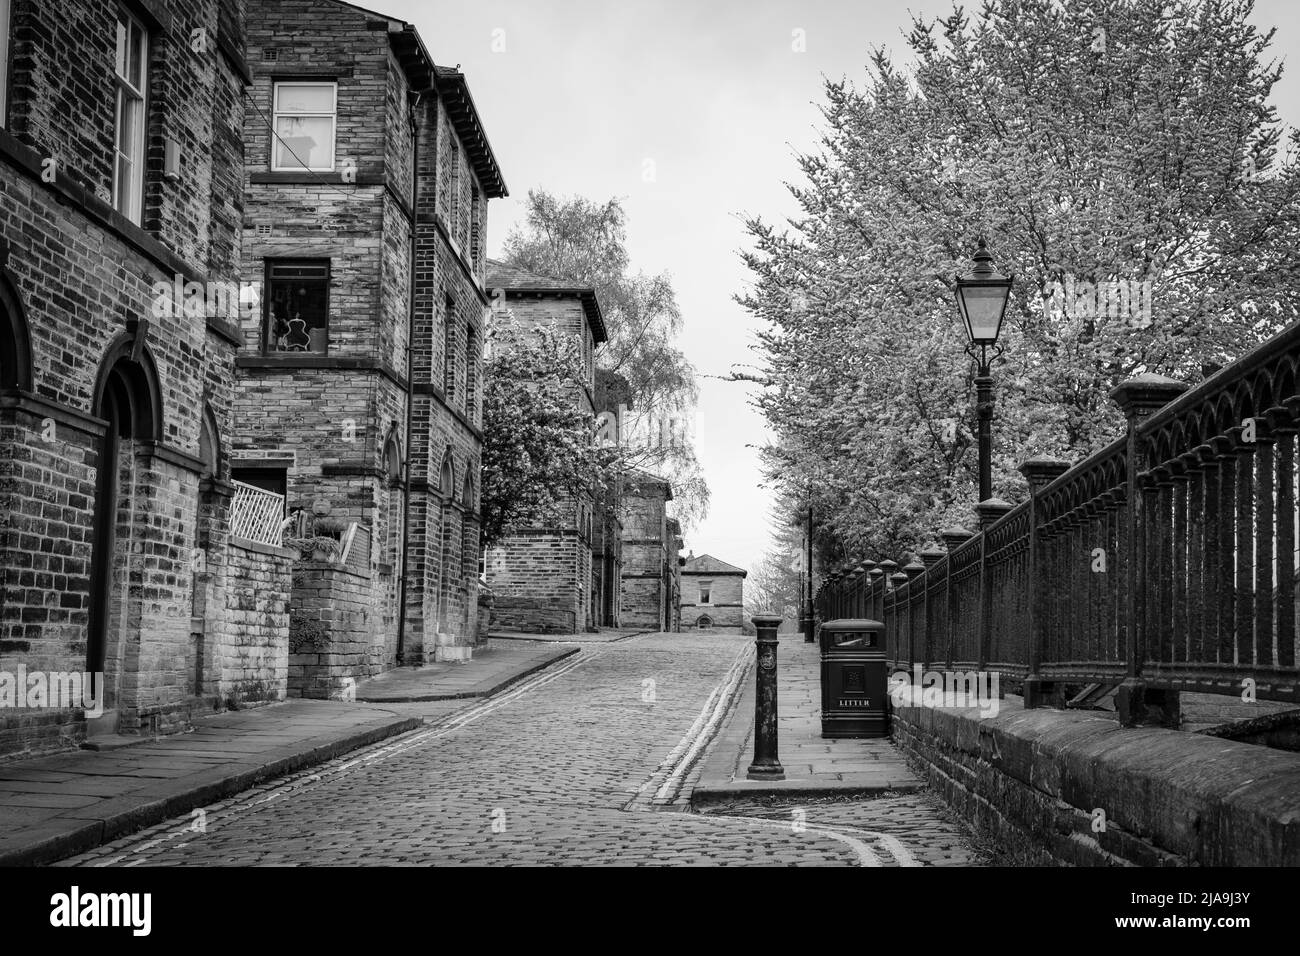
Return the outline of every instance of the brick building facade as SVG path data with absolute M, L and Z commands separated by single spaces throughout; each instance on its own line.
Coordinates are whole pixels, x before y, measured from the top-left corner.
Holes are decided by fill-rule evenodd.
M 29 710 L 15 707 L 16 672 L 87 673 L 103 712 L 91 732 L 168 732 L 186 727 L 194 714 L 218 706 L 280 699 L 286 688 L 288 552 L 231 534 L 229 469 L 239 297 L 243 100 L 248 74 L 241 0 L 62 0 L 58 4 L 14 0 L 1 4 L 0 128 L 0 756 L 75 744 L 87 732 L 86 709 L 28 693 Z
M 621 582 L 622 626 L 668 631 L 677 631 L 680 621 L 680 581 L 679 552 L 683 545 L 679 523 L 667 515 L 667 502 L 672 499 L 671 486 L 667 481 L 644 472 L 634 471 L 625 480 L 620 501 L 623 526 L 623 567 Z
M 242 269 L 262 282 L 261 307 L 242 321 L 238 374 L 234 473 L 241 480 L 285 494 L 287 509 L 328 515 L 335 529 L 357 525 L 363 554 L 348 554 L 346 576 L 304 562 L 296 577 L 292 677 L 297 693 L 335 697 L 347 683 L 397 664 L 468 658 L 478 637 L 480 407 L 487 202 L 507 193 L 462 73 L 435 65 L 412 25 L 333 0 L 249 0 L 248 56 L 255 69 L 244 126 L 247 158 Z M 338 605 L 357 608 L 345 624 L 328 628 L 330 599 L 321 582 L 338 589 Z
M 744 581 L 747 576 L 747 571 L 705 554 L 697 557 L 691 554 L 686 557 L 681 568 L 681 629 L 688 630 L 722 631 L 741 633 L 744 626 Z
M 493 596 L 493 620 L 500 627 L 534 631 L 576 633 L 618 623 L 618 608 L 603 582 L 617 579 L 619 552 L 608 544 L 618 529 L 609 508 L 597 509 L 594 495 L 579 495 L 560 502 L 557 517 L 517 531 L 489 550 L 487 557 L 487 581 Z M 488 286 L 498 303 L 491 319 L 525 337 L 534 330 L 551 327 L 576 347 L 582 363 L 582 382 L 564 399 L 595 420 L 595 351 L 607 336 L 595 290 L 492 261 L 488 269 Z M 495 347 L 509 347 L 503 341 Z

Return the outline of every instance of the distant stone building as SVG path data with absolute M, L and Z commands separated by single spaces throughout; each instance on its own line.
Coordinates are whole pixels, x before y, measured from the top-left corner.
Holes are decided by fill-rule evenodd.
M 697 557 L 692 553 L 685 558 L 681 571 L 681 630 L 732 631 L 740 634 L 744 625 L 744 581 L 747 576 L 747 571 L 705 554 Z
M 492 593 L 494 626 L 524 630 L 575 633 L 617 623 L 617 607 L 609 608 L 602 582 L 612 563 L 617 574 L 617 554 L 608 547 L 610 536 L 618 530 L 605 507 L 597 514 L 595 495 L 582 494 L 561 502 L 557 517 L 516 531 L 490 549 L 486 561 L 487 582 Z M 594 289 L 539 275 L 491 260 L 488 266 L 488 288 L 501 306 L 493 313 L 492 321 L 526 334 L 550 326 L 576 345 L 582 361 L 582 381 L 567 398 L 585 414 L 595 419 L 595 349 L 607 339 L 605 325 Z
M 622 574 L 623 570 L 622 478 L 615 478 L 595 503 L 593 519 L 592 564 L 592 588 L 593 612 L 599 627 L 621 627 Z M 596 372 L 594 401 L 599 423 L 598 440 L 616 446 L 622 441 L 620 416 L 629 403 L 630 388 L 627 379 L 618 373 L 598 368 Z
M 0 2 L 0 328 L 0 756 L 76 745 L 88 733 L 172 732 L 213 708 L 278 700 L 286 695 L 289 553 L 266 542 L 246 523 L 232 530 L 232 510 L 242 507 L 228 478 L 235 354 L 239 344 L 242 136 L 248 70 L 241 0 L 63 0 L 53 3 Z M 96 719 L 87 696 L 104 708 Z M 41 693 L 28 695 L 39 672 Z
M 666 565 L 668 572 L 668 585 L 669 631 L 676 632 L 681 630 L 682 568 L 684 560 L 679 554 L 684 545 L 680 522 L 676 519 L 669 518 L 667 522 L 667 546 Z
M 623 527 L 622 626 L 648 628 L 663 631 L 676 631 L 680 621 L 678 560 L 682 542 L 679 524 L 667 515 L 666 506 L 672 498 L 671 485 L 663 479 L 643 472 L 633 472 L 625 480 L 621 501 Z
M 469 658 L 478 635 L 478 607 L 481 354 L 488 297 L 484 286 L 487 204 L 507 191 L 462 73 L 435 65 L 413 25 L 334 0 L 248 0 L 249 59 L 256 64 L 243 130 L 247 145 L 243 270 L 263 282 L 261 308 L 243 322 L 236 403 L 240 426 L 233 439 L 235 479 L 287 497 L 287 508 L 314 515 L 299 530 L 321 529 L 314 516 L 327 509 L 334 533 L 346 526 L 344 561 L 301 561 L 296 574 L 290 686 L 304 696 L 339 696 L 357 679 L 395 665 Z

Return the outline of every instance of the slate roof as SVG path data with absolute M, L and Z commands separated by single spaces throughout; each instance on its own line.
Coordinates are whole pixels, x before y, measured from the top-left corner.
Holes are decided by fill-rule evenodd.
M 727 563 L 707 554 L 703 554 L 698 556 L 687 558 L 682 570 L 682 574 L 706 574 L 725 575 L 736 574 L 747 577 L 747 572 L 743 569 Z
M 630 468 L 625 475 L 625 494 L 635 496 L 648 496 L 654 491 L 662 491 L 666 500 L 672 500 L 672 486 L 668 480 L 643 470 L 635 468 Z
M 494 153 L 483 128 L 479 114 L 470 94 L 465 75 L 458 70 L 441 66 L 435 64 L 436 85 L 446 107 L 449 116 L 463 144 L 466 156 L 473 167 L 487 198 L 504 198 L 509 194 Z
M 487 262 L 486 286 L 488 290 L 503 289 L 508 297 L 512 295 L 543 294 L 549 297 L 563 298 L 567 297 L 578 298 L 581 302 L 595 341 L 598 345 L 608 340 L 607 332 L 599 302 L 593 287 L 581 285 L 570 280 L 544 276 L 489 258 Z
M 480 116 L 470 94 L 465 76 L 459 70 L 435 64 L 415 26 L 398 18 L 342 0 L 334 0 L 339 4 L 376 18 L 375 28 L 385 28 L 379 21 L 385 21 L 389 42 L 412 89 L 419 92 L 433 87 L 443 100 L 448 115 L 464 145 L 465 153 L 479 180 L 488 199 L 507 197 L 508 191 L 494 153 L 483 128 Z

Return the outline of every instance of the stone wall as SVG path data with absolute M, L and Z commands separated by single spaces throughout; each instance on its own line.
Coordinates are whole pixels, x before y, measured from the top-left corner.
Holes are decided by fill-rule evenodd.
M 978 711 L 905 706 L 892 709 L 892 739 L 918 764 L 929 782 L 973 828 L 1007 851 L 1011 861 L 1029 865 L 1300 866 L 1300 755 L 1178 731 L 1149 728 L 1122 729 L 1112 715 L 1046 709 L 1024 710 L 1016 697 L 1001 700 L 998 715 L 981 718 Z
M 381 672 L 385 665 L 383 636 L 376 629 L 370 577 L 333 562 L 303 559 L 294 565 L 288 656 L 288 696 L 324 699 L 349 699 L 357 681 Z
M 290 627 L 289 603 L 295 552 L 236 538 L 230 541 L 222 607 L 220 612 L 221 636 L 213 648 L 215 692 L 223 706 L 239 708 L 285 700 L 288 690 L 288 666 Z
M 532 529 L 506 538 L 488 553 L 487 577 L 493 596 L 493 627 L 571 634 L 586 630 L 589 608 L 588 596 L 583 584 L 590 581 L 590 549 L 574 529 Z

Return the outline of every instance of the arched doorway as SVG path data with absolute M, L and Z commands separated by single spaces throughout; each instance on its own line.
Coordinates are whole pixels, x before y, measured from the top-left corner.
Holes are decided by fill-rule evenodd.
M 195 506 L 194 526 L 196 530 L 195 548 L 191 557 L 192 584 L 191 589 L 191 693 L 201 696 L 218 671 L 214 659 L 214 648 L 209 638 L 214 622 L 209 620 L 209 611 L 216 611 L 214 599 L 218 584 L 213 572 L 219 570 L 209 565 L 214 526 L 224 520 L 222 499 L 216 490 L 216 482 L 220 479 L 222 462 L 221 438 L 216 416 L 210 404 L 205 402 L 200 426 L 199 455 L 202 465 Z
M 86 670 L 92 674 L 97 702 L 103 705 L 105 730 L 116 729 L 123 678 L 136 670 L 139 644 L 143 589 L 142 570 L 132 562 L 132 542 L 142 524 L 136 517 L 142 495 L 137 457 L 143 443 L 161 438 L 161 404 L 156 369 L 147 348 L 137 348 L 134 335 L 127 333 L 110 345 L 96 381 L 92 413 L 107 423 L 96 457 L 96 476 L 91 593 Z
M 439 476 L 439 490 L 441 498 L 440 535 L 439 547 L 438 630 L 445 633 L 449 626 L 449 594 L 450 584 L 448 570 L 452 557 L 453 530 L 452 525 L 452 505 L 455 488 L 453 463 L 449 448 L 443 458 Z
M 20 298 L 6 275 L 0 272 L 0 394 L 16 391 L 30 391 L 32 387 L 32 365 L 28 329 Z M 8 515 L 0 515 L 0 621 L 4 620 L 5 598 L 9 574 L 17 554 L 16 542 L 10 540 Z M 0 430 L 0 459 L 13 459 L 15 450 L 10 444 L 18 443 L 17 431 L 6 428 Z M 7 497 L 13 478 L 0 476 L 0 497 Z M 8 425 L 13 422 L 11 410 L 0 410 L 0 424 Z
M 383 449 L 377 493 L 377 517 L 373 531 L 377 552 L 377 575 L 383 597 L 382 625 L 385 641 L 383 666 L 389 666 L 396 662 L 398 619 L 400 601 L 399 586 L 403 560 L 403 534 L 404 490 L 402 486 L 403 458 L 396 425 L 390 428 Z
M 32 369 L 30 344 L 27 325 L 20 299 L 7 277 L 0 273 L 0 391 L 17 389 L 30 391 L 32 386 Z

